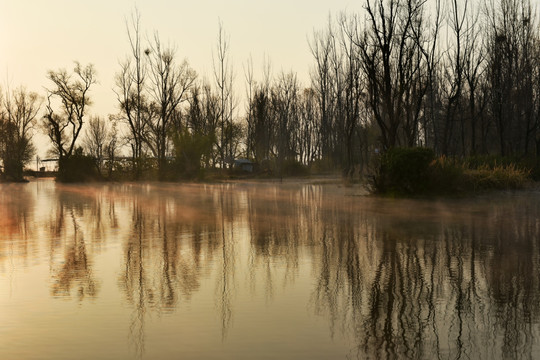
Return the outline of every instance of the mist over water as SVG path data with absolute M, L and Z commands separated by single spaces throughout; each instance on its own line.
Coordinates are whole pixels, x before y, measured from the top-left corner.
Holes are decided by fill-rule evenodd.
M 333 185 L 240 183 L 211 185 L 131 184 L 59 185 L 47 179 L 26 184 L 0 184 L 0 359 L 81 359 L 162 358 L 249 359 L 257 358 L 304 359 L 388 358 L 451 359 L 537 358 L 540 354 L 540 192 L 528 191 L 487 195 L 465 200 L 395 200 L 361 196 L 361 190 Z

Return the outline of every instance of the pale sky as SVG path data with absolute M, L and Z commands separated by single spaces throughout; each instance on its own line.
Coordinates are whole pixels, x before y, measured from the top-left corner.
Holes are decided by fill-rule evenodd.
M 78 61 L 84 64 L 93 63 L 97 71 L 98 83 L 90 90 L 93 103 L 89 115 L 107 116 L 118 111 L 116 96 L 113 91 L 115 74 L 119 69 L 119 61 L 125 59 L 129 49 L 125 21 L 137 6 L 141 15 L 141 27 L 151 37 L 154 31 L 158 31 L 162 42 L 175 45 L 179 59 L 185 58 L 201 77 L 212 79 L 212 52 L 216 45 L 220 18 L 230 41 L 230 55 L 235 68 L 237 96 L 244 97 L 244 76 L 243 67 L 251 55 L 256 74 L 262 69 L 264 58 L 270 58 L 274 75 L 282 70 L 296 72 L 303 85 L 308 86 L 309 70 L 313 63 L 307 40 L 315 30 L 321 30 L 327 25 L 329 14 L 335 15 L 343 11 L 356 12 L 361 11 L 363 0 L 188 0 L 167 1 L 163 0 L 0 0 L 0 88 L 24 86 L 29 90 L 45 95 L 44 87 L 52 86 L 46 77 L 48 70 L 73 69 L 73 62 Z M 38 134 L 34 139 L 37 143 L 40 157 L 45 155 L 46 139 Z
M 90 1 L 72 0 L 0 0 L 0 88 L 21 86 L 44 95 L 44 87 L 51 86 L 46 77 L 47 71 L 63 68 L 72 71 L 74 61 L 94 64 L 99 82 L 90 90 L 93 103 L 89 115 L 107 116 L 118 111 L 116 95 L 113 91 L 115 74 L 119 69 L 119 61 L 125 59 L 129 49 L 125 20 L 130 17 L 136 6 L 140 11 L 142 29 L 150 36 L 157 30 L 162 41 L 176 46 L 178 59 L 186 58 L 199 75 L 212 79 L 212 52 L 216 45 L 220 18 L 230 39 L 230 55 L 235 68 L 237 96 L 244 97 L 244 78 L 243 67 L 251 55 L 256 73 L 261 71 L 265 56 L 270 59 L 274 75 L 282 71 L 295 71 L 304 86 L 308 86 L 309 72 L 314 62 L 307 43 L 314 30 L 322 30 L 327 26 L 329 15 L 333 17 L 344 10 L 350 13 L 361 13 L 364 0 L 176 0 L 94 0 Z M 536 7 L 540 0 L 531 0 Z
M 128 43 L 125 22 L 136 5 L 140 12 L 142 28 L 152 37 L 153 31 L 158 31 L 163 42 L 176 45 L 178 57 L 187 59 L 191 66 L 202 76 L 212 77 L 212 52 L 217 40 L 219 18 L 230 38 L 230 54 L 235 67 L 237 87 L 244 88 L 243 66 L 251 54 L 256 72 L 261 69 L 265 55 L 269 56 L 275 73 L 293 70 L 307 86 L 309 68 L 313 63 L 307 40 L 315 29 L 320 30 L 326 26 L 329 13 L 336 14 L 344 10 L 351 12 L 361 10 L 362 0 L 274 0 L 270 1 L 236 0 L 192 0 L 188 1 L 142 0 L 95 0 L 91 1 L 69 0 L 0 0 L 0 86 L 4 87 L 7 82 L 12 88 L 23 84 L 30 90 L 44 93 L 43 88 L 50 85 L 46 77 L 47 71 L 62 68 L 73 70 L 73 61 L 77 60 L 83 64 L 92 63 L 96 67 L 99 84 L 92 89 L 94 104 L 91 109 L 92 114 L 105 116 L 117 111 L 116 97 L 112 89 L 114 85 L 114 75 L 119 69 L 119 61 L 124 59 L 128 52 Z

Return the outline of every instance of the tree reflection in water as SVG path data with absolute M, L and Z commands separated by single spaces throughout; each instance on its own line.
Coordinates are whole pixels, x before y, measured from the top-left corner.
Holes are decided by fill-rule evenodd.
M 250 287 L 255 290 L 257 282 L 262 283 L 267 302 L 272 301 L 277 286 L 281 284 L 282 287 L 294 283 L 298 269 L 300 244 L 303 239 L 309 239 L 311 226 L 304 227 L 299 216 L 305 204 L 297 201 L 303 190 L 296 188 L 290 189 L 271 186 L 264 188 L 255 187 L 249 189 L 247 202 L 250 245 L 249 258 Z
M 244 311 L 238 301 L 247 297 L 242 292 L 246 287 L 254 298 L 260 294 L 267 306 L 286 294 L 284 289 L 309 285 L 305 301 L 313 315 L 326 319 L 332 337 L 351 339 L 350 357 L 381 359 L 388 358 L 529 358 L 539 353 L 540 309 L 540 204 L 537 193 L 486 196 L 472 200 L 392 200 L 353 196 L 355 191 L 329 186 L 286 184 L 232 184 L 208 185 L 140 184 L 75 186 L 49 185 L 18 190 L 19 203 L 6 191 L 0 193 L 0 270 L 5 272 L 7 258 L 29 259 L 40 248 L 38 240 L 44 228 L 51 274 L 50 292 L 53 297 L 76 297 L 79 302 L 99 296 L 103 279 L 96 276 L 95 261 L 105 243 L 116 237 L 121 247 L 121 263 L 116 283 L 131 311 L 129 338 L 138 356 L 145 354 L 145 332 L 149 314 L 167 315 L 191 301 L 195 294 L 203 292 L 215 305 L 222 342 L 228 342 L 236 313 Z M 51 207 L 51 212 L 38 216 L 36 209 L 44 191 Z
M 137 351 L 140 355 L 144 350 L 144 333 L 145 317 L 149 308 L 160 313 L 173 311 L 182 299 L 187 303 L 200 286 L 201 276 L 208 275 L 209 264 L 213 263 L 217 257 L 222 257 L 222 276 L 218 277 L 217 292 L 218 305 L 222 320 L 222 332 L 225 336 L 232 312 L 230 299 L 234 278 L 234 245 L 231 239 L 235 234 L 232 225 L 227 229 L 223 224 L 232 224 L 231 211 L 226 211 L 228 203 L 226 192 L 219 192 L 214 199 L 214 192 L 205 192 L 204 188 L 162 188 L 168 195 L 155 197 L 156 193 L 147 193 L 144 186 L 139 187 L 133 186 L 130 190 L 132 222 L 130 226 L 132 230 L 124 246 L 124 269 L 119 278 L 119 285 L 134 308 L 130 333 Z
M 55 195 L 59 198 L 50 214 L 49 227 L 51 241 L 50 246 L 50 266 L 52 274 L 51 295 L 61 297 L 70 297 L 74 291 L 79 301 L 84 300 L 87 296 L 92 298 L 98 295 L 100 286 L 92 271 L 92 261 L 88 254 L 87 243 L 85 239 L 87 229 L 83 229 L 79 223 L 96 224 L 100 214 L 96 213 L 95 209 L 100 207 L 100 198 L 95 198 L 93 193 L 82 187 L 64 188 L 58 184 Z M 94 246 L 101 241 L 99 237 L 94 237 L 91 242 Z M 58 254 L 58 250 L 62 251 L 62 255 Z
M 320 217 L 320 255 L 318 282 L 311 299 L 316 313 L 328 316 L 332 328 L 339 326 L 345 332 L 352 332 L 358 343 L 356 354 L 361 358 L 518 358 L 532 354 L 534 334 L 538 330 L 539 312 L 538 308 L 540 288 L 538 283 L 539 267 L 539 228 L 534 216 L 540 209 L 529 201 L 512 205 L 508 203 L 497 204 L 480 215 L 458 205 L 450 209 L 456 216 L 442 216 L 442 210 L 420 221 L 417 214 L 408 216 L 399 212 L 373 216 L 372 210 L 361 211 L 353 203 L 348 210 L 339 205 L 337 209 L 327 208 Z M 508 206 L 525 209 L 526 216 L 520 211 L 508 211 Z M 420 202 L 412 205 L 415 210 L 422 206 Z
M 92 271 L 91 262 L 88 257 L 84 238 L 77 224 L 73 211 L 70 211 L 70 216 L 73 222 L 73 234 L 67 237 L 64 247 L 64 258 L 61 264 L 53 267 L 53 281 L 51 290 L 52 296 L 69 296 L 73 288 L 76 288 L 76 292 L 80 302 L 87 296 L 93 297 L 97 296 L 99 285 L 94 278 Z
M 35 250 L 35 243 L 31 241 L 35 233 L 35 229 L 32 223 L 34 215 L 34 194 L 27 188 L 20 189 L 20 184 L 1 184 L 0 193 L 0 270 L 3 270 L 8 254 L 26 260 Z M 13 193 L 17 193 L 17 198 L 13 198 Z
M 236 274 L 242 252 L 237 247 L 238 236 L 245 236 L 236 229 L 246 220 L 250 242 L 248 265 L 252 290 L 261 285 L 269 303 L 277 286 L 294 286 L 302 258 L 309 258 L 316 281 L 309 303 L 317 315 L 327 317 L 332 334 L 354 337 L 357 347 L 351 352 L 360 358 L 470 358 L 515 357 L 532 352 L 534 331 L 538 331 L 538 303 L 540 290 L 538 280 L 539 268 L 537 215 L 540 211 L 532 202 L 517 198 L 480 201 L 479 206 L 466 202 L 393 201 L 380 199 L 345 197 L 318 186 L 244 187 L 228 185 L 176 188 L 163 185 L 161 189 L 131 186 L 129 193 L 132 231 L 124 246 L 125 264 L 119 283 L 134 309 L 131 328 L 132 339 L 139 353 L 143 354 L 145 317 L 149 308 L 159 313 L 171 311 L 199 289 L 202 275 L 214 265 L 218 272 L 215 296 L 224 341 L 231 326 L 238 281 Z
M 221 320 L 221 327 L 222 341 L 224 341 L 231 323 L 233 310 L 232 299 L 235 288 L 235 219 L 236 215 L 235 208 L 235 203 L 236 197 L 229 187 L 225 186 L 218 191 L 218 200 L 219 208 L 217 212 L 219 220 L 220 243 L 221 249 L 221 276 L 218 276 L 218 281 L 216 285 L 216 300 L 219 313 Z

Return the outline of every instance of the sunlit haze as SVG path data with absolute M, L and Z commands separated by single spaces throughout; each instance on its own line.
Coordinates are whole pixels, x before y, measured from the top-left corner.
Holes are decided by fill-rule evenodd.
M 42 1 L 23 1 L 3 0 L 0 4 L 0 55 L 1 87 L 25 85 L 29 90 L 44 93 L 44 87 L 50 86 L 46 77 L 47 71 L 63 68 L 72 70 L 74 61 L 94 64 L 98 74 L 99 83 L 91 90 L 94 104 L 90 110 L 91 114 L 106 116 L 117 111 L 117 100 L 113 90 L 115 73 L 119 70 L 119 62 L 125 58 L 129 48 L 126 30 L 126 21 L 136 7 L 140 11 L 142 29 L 149 36 L 158 31 L 162 41 L 177 47 L 177 58 L 186 58 L 201 77 L 212 78 L 212 52 L 217 42 L 218 27 L 220 19 L 230 40 L 230 53 L 236 75 L 236 87 L 243 97 L 244 67 L 251 55 L 256 75 L 262 67 L 265 57 L 269 57 L 274 73 L 294 70 L 303 84 L 307 83 L 312 60 L 307 39 L 314 31 L 324 27 L 330 14 L 336 14 L 342 11 L 359 11 L 362 7 L 362 1 L 339 0 L 331 1 L 284 0 L 256 2 L 244 0 L 222 1 L 132 1 L 122 0 L 108 1 L 100 0 L 89 2 L 60 0 Z
M 295 359 L 540 359 L 540 0 L 278 0 L 270 1 L 176 0 L 0 0 L 0 359 Z

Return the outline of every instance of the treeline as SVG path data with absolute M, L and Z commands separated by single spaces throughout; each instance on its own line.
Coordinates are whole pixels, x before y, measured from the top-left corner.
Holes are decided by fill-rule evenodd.
M 343 14 L 331 19 L 323 30 L 314 32 L 308 42 L 314 59 L 309 86 L 302 85 L 293 71 L 273 75 L 268 64 L 264 64 L 261 79 L 255 79 L 252 61 L 244 65 L 245 99 L 241 102 L 229 51 L 229 39 L 220 23 L 211 79 L 201 79 L 186 61 L 179 60 L 174 47 L 164 46 L 157 34 L 147 40 L 140 25 L 140 15 L 135 12 L 126 24 L 130 50 L 116 76 L 115 89 L 120 111 L 107 119 L 93 118 L 82 132 L 90 102 L 88 92 L 95 81 L 95 69 L 77 64 L 72 74 L 62 70 L 49 72 L 48 77 L 52 84 L 46 95 L 45 115 L 41 122 L 53 145 L 55 155 L 59 158 L 61 175 L 73 155 L 92 157 L 100 176 L 111 176 L 121 166 L 114 160 L 124 148 L 132 160 L 122 169 L 135 179 L 151 177 L 166 179 L 201 176 L 203 170 L 231 168 L 235 158 L 247 158 L 275 175 L 285 175 L 293 169 L 338 170 L 351 177 L 364 171 L 372 156 L 397 147 L 425 147 L 433 149 L 436 155 L 463 157 L 492 155 L 519 160 L 536 158 L 540 150 L 540 40 L 537 13 L 529 0 L 487 0 L 483 1 L 433 0 L 364 0 L 364 13 Z M 32 147 L 17 151 L 2 135 L 2 156 L 6 173 L 12 156 L 19 168 L 28 158 Z M 8 93 L 2 107 L 2 132 L 17 128 L 29 144 L 31 135 L 9 117 Z M 83 133 L 82 147 L 78 140 Z
M 4 179 L 10 181 L 23 181 L 23 166 L 30 161 L 35 152 L 35 148 L 32 142 L 33 128 L 34 128 L 39 114 L 41 101 L 38 94 L 27 90 L 23 86 L 0 94 L 0 161 L 4 167 L 0 167 L 0 180 Z
M 323 156 L 335 154 L 334 161 L 347 164 L 346 168 L 358 163 L 361 158 L 357 148 L 379 148 L 383 151 L 396 147 L 422 146 L 434 149 L 437 154 L 449 156 L 494 155 L 516 157 L 535 156 L 540 145 L 538 134 L 540 55 L 538 25 L 535 12 L 529 0 L 505 0 L 486 2 L 458 1 L 377 0 L 365 2 L 365 13 L 355 16 L 342 16 L 330 24 L 326 31 L 316 34 L 311 45 L 317 64 L 312 86 L 316 91 L 320 125 L 323 134 L 333 134 L 321 139 Z M 360 133 L 372 127 L 375 137 L 365 139 Z

